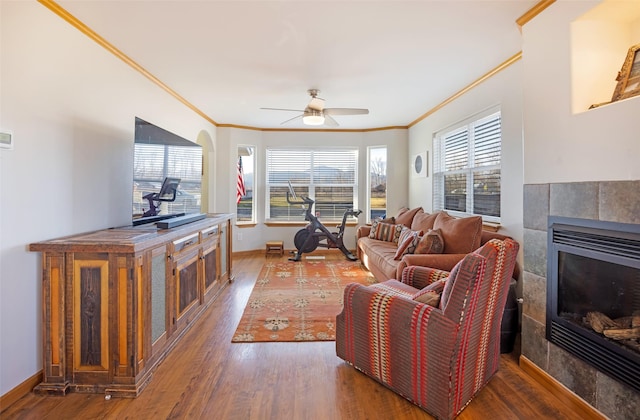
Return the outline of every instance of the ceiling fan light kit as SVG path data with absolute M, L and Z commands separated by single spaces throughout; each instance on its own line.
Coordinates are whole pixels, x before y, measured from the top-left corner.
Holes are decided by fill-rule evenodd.
M 313 109 L 306 109 L 303 118 L 303 123 L 306 125 L 323 125 L 325 122 L 325 118 L 321 112 Z
M 313 126 L 326 125 L 336 127 L 340 125 L 337 122 L 331 115 L 363 115 L 369 113 L 368 109 L 354 108 L 324 108 L 324 104 L 325 100 L 316 96 L 321 92 L 317 89 L 310 89 L 307 91 L 311 97 L 311 100 L 305 108 L 304 111 L 300 111 L 291 109 L 273 108 L 260 108 L 267 110 L 292 111 L 302 112 L 302 114 L 290 119 L 284 121 L 280 124 L 283 124 L 302 118 L 303 124 Z

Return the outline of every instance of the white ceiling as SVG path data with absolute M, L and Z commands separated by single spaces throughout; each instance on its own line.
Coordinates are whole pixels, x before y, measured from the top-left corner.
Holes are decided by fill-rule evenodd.
M 61 6 L 212 119 L 217 123 L 266 128 L 304 128 L 300 121 L 284 125 L 280 123 L 299 114 L 293 112 L 260 110 L 261 107 L 303 109 L 309 101 L 308 88 L 318 88 L 328 107 L 369 108 L 369 115 L 335 116 L 342 129 L 367 129 L 394 126 L 406 126 L 441 102 L 497 66 L 521 50 L 521 34 L 515 20 L 536 4 L 536 0 L 494 0 L 334 1 L 220 1 L 210 0 L 188 1 L 81 1 L 59 0 Z

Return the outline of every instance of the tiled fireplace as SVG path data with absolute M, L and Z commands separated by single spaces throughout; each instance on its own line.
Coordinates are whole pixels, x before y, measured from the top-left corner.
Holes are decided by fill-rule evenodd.
M 627 419 L 640 418 L 640 380 L 637 376 L 640 354 L 592 331 L 588 323 L 584 324 L 585 315 L 590 312 L 605 313 L 614 318 L 628 317 L 636 309 L 639 286 L 633 282 L 638 279 L 640 257 L 632 242 L 630 251 L 626 241 L 606 245 L 610 252 L 581 242 L 599 241 L 600 228 L 628 231 L 635 227 L 620 224 L 633 224 L 640 233 L 640 181 L 534 184 L 524 185 L 524 253 L 522 339 L 522 355 L 611 419 Z M 602 284 L 587 286 L 579 281 L 617 269 L 614 274 L 604 274 Z M 617 234 L 613 232 L 612 237 L 630 237 L 630 232 Z M 553 226 L 562 227 L 560 234 L 554 234 Z M 568 277 L 558 283 L 558 272 Z M 561 314 L 553 320 L 552 313 Z M 595 238 L 588 236 L 595 233 Z
M 550 216 L 548 226 L 547 261 L 548 270 L 547 280 L 546 339 L 601 371 L 640 392 L 640 225 Z

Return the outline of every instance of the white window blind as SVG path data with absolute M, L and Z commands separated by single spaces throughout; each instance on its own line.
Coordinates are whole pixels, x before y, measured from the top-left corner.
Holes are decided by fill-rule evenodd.
M 498 220 L 500 216 L 501 190 L 501 112 L 494 112 L 489 115 L 463 122 L 455 127 L 437 134 L 434 139 L 434 209 L 484 216 L 488 220 Z
M 304 221 L 304 215 L 300 206 L 293 206 L 286 202 L 286 193 L 288 189 L 288 181 L 292 184 L 297 195 L 308 196 L 316 201 L 314 211 L 319 214 L 322 220 L 341 220 L 345 210 L 356 207 L 357 201 L 357 174 L 358 150 L 343 148 L 302 149 L 288 148 L 268 148 L 266 155 L 267 184 L 266 199 L 267 206 L 266 210 L 267 218 L 271 220 L 292 221 Z

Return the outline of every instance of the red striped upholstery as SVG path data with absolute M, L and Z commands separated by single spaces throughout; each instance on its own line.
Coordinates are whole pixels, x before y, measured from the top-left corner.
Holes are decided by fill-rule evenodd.
M 419 406 L 437 418 L 448 419 L 457 416 L 495 373 L 499 367 L 501 318 L 519 246 L 517 242 L 507 239 L 503 241 L 493 239 L 476 251 L 464 257 L 448 280 L 449 298 L 443 310 L 413 300 L 396 291 L 403 291 L 409 285 L 430 283 L 429 277 L 442 275 L 409 268 L 403 279 L 404 287 L 394 283 L 376 287 L 351 284 L 345 288 L 343 311 L 337 316 L 336 333 L 336 354 L 361 371 Z M 414 283 L 410 275 L 418 273 L 421 278 Z

